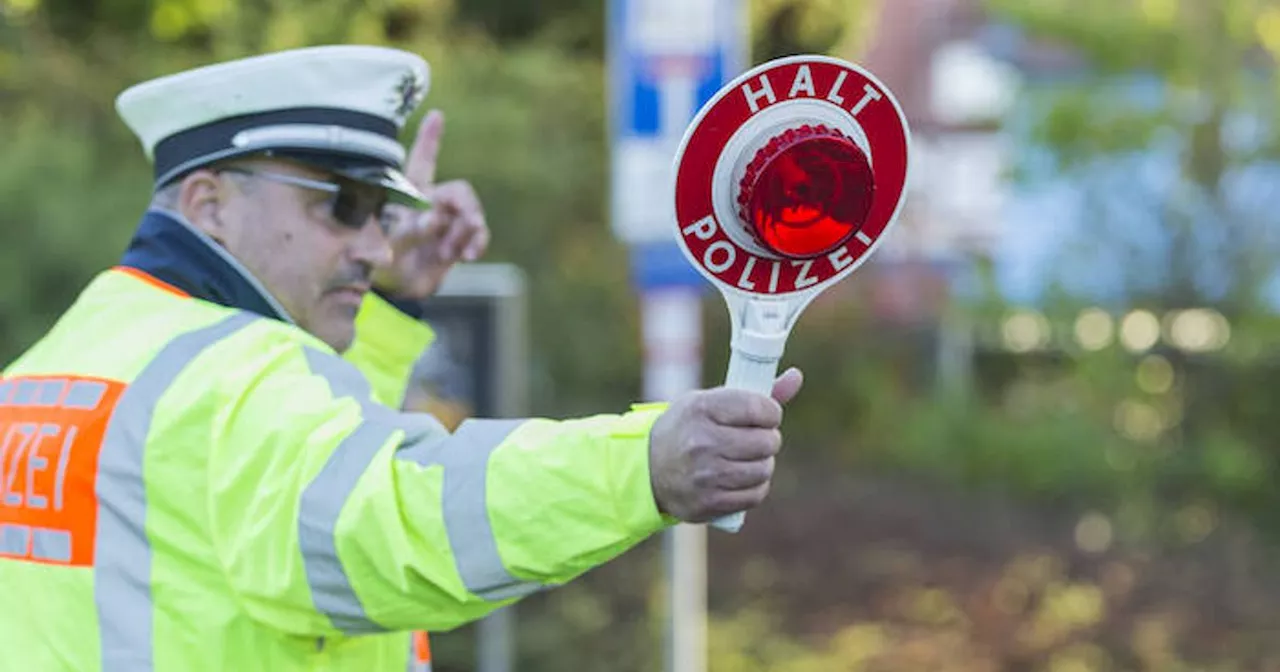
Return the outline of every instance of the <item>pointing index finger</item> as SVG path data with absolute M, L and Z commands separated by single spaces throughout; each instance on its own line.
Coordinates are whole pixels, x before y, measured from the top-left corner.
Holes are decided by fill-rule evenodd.
M 439 150 L 444 127 L 444 116 L 441 111 L 433 109 L 424 116 L 406 162 L 405 173 L 408 178 L 416 187 L 424 192 L 430 190 L 434 183 Z

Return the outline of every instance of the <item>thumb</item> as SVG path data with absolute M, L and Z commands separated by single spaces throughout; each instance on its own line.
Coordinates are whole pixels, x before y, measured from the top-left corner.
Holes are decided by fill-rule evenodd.
M 791 367 L 775 380 L 771 395 L 777 402 L 784 405 L 790 402 L 799 392 L 803 384 L 803 373 L 795 367 Z

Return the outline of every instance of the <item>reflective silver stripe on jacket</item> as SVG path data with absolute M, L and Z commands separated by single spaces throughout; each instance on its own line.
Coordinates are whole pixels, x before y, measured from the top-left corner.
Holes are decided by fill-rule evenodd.
M 236 313 L 210 326 L 180 335 L 165 345 L 122 394 L 107 425 L 98 460 L 96 491 L 98 500 L 94 566 L 94 596 L 100 628 L 102 672 L 144 672 L 153 669 L 153 608 L 151 590 L 151 545 L 146 533 L 146 500 L 144 462 L 146 443 L 157 403 L 181 371 L 209 347 L 244 328 L 258 318 L 250 313 Z
M 487 466 L 492 453 L 523 420 L 465 420 L 438 456 L 437 460 L 443 467 L 443 519 L 455 559 L 456 567 L 468 590 L 482 598 L 495 601 L 524 596 L 539 590 L 542 584 L 519 581 L 511 575 L 502 561 L 490 522 L 487 503 Z
M 299 510 L 298 536 L 307 579 L 316 609 L 327 616 L 336 629 L 351 634 L 384 631 L 382 627 L 369 618 L 353 587 L 337 553 L 335 528 L 341 511 L 360 478 L 366 471 L 377 453 L 391 437 L 396 428 L 390 424 L 379 425 L 368 421 L 368 414 L 373 409 L 368 382 L 354 366 L 338 357 L 306 347 L 305 354 L 310 370 L 327 381 L 334 396 L 355 398 L 360 404 L 366 419 L 336 447 L 326 463 L 303 491 Z
M 336 553 L 336 522 L 359 479 L 396 430 L 405 432 L 395 457 L 425 466 L 443 466 L 442 514 L 458 572 L 468 590 L 485 599 L 498 600 L 539 591 L 541 584 L 522 582 L 512 577 L 502 562 L 488 518 L 485 480 L 489 455 L 523 420 L 469 420 L 452 436 L 432 415 L 395 412 L 371 400 L 370 386 L 357 367 L 337 356 L 307 347 L 306 356 L 312 372 L 326 379 L 335 397 L 351 398 L 360 403 L 364 417 L 361 425 L 341 442 L 314 480 L 303 491 L 298 534 L 316 609 L 328 616 L 336 628 L 350 635 L 384 630 L 368 617 Z

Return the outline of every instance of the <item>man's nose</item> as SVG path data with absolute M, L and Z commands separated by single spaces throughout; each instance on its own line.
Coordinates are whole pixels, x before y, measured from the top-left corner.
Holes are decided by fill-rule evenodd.
M 374 213 L 365 223 L 358 232 L 353 241 L 351 253 L 353 260 L 368 264 L 376 268 L 390 265 L 394 260 L 394 252 L 388 235 L 379 224 L 378 215 Z

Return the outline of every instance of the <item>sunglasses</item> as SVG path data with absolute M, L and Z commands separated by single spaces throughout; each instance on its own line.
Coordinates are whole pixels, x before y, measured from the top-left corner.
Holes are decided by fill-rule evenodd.
M 388 221 L 383 215 L 383 208 L 387 201 L 387 196 L 384 188 L 338 177 L 334 182 L 321 181 L 275 172 L 237 168 L 223 168 L 221 172 L 229 172 L 264 179 L 302 188 L 330 193 L 329 204 L 333 219 L 344 227 L 356 230 L 362 229 L 371 217 L 375 218 L 381 228 L 387 233 Z

